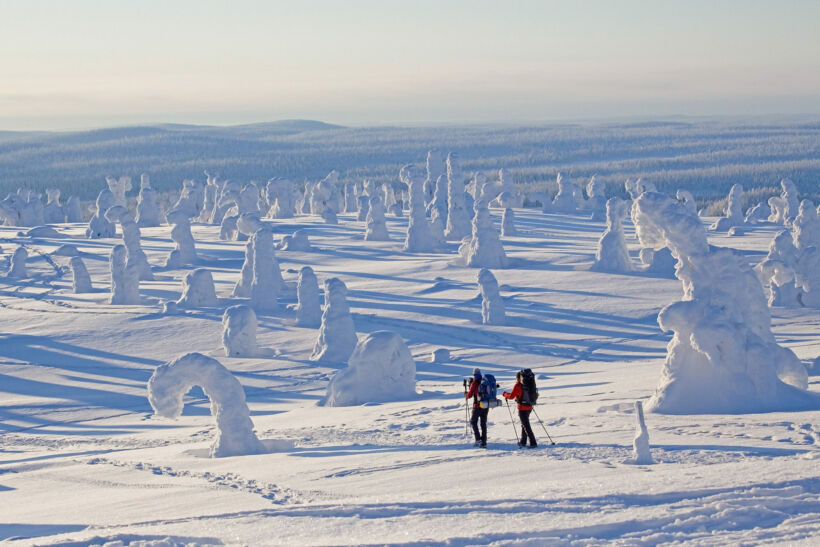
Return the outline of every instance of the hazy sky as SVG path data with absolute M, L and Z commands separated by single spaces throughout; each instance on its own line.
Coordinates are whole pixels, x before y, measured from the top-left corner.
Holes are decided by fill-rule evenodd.
M 820 113 L 820 1 L 575 1 L 387 1 L 193 1 L 175 0 L 85 1 L 0 0 L 0 129 L 55 129 L 158 122 L 227 124 L 305 117 L 345 124 L 484 122 L 639 116 Z

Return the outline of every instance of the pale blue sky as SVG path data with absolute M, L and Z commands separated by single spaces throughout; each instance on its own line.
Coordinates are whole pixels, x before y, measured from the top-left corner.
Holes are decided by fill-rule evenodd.
M 72 1 L 0 0 L 0 129 L 58 129 L 154 122 L 230 124 L 290 118 L 309 118 L 345 124 L 491 122 L 643 116 L 820 113 L 820 1 L 511 1 L 289 1 Z

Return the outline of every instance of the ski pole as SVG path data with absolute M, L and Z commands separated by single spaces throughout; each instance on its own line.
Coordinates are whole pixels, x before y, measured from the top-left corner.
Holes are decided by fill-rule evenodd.
M 464 378 L 463 383 L 465 399 L 465 436 L 469 437 L 469 405 L 466 397 L 467 393 L 467 380 Z
M 545 432 L 552 445 L 556 444 L 549 434 L 545 426 L 542 421 L 533 407 L 533 412 L 536 416 Z
M 515 424 L 512 412 L 509 404 L 509 400 L 505 398 L 507 404 L 508 412 L 510 416 L 511 420 L 511 424 L 514 430 L 514 435 L 516 443 L 520 445 L 520 443 L 515 425 Z

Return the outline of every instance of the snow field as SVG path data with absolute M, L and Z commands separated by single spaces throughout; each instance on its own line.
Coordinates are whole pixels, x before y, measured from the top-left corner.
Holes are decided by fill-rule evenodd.
M 245 242 L 218 240 L 219 227 L 192 224 L 200 267 L 211 272 L 220 306 L 162 315 L 161 302 L 179 299 L 186 268 L 155 269 L 155 280 L 140 282 L 140 304 L 109 305 L 108 255 L 120 238 L 84 240 L 84 224 L 59 227 L 72 237 L 92 278 L 93 292 L 74 295 L 67 257 L 49 256 L 65 239 L 28 240 L 27 279 L 0 279 L 0 428 L 0 493 L 5 501 L 0 536 L 12 545 L 154 541 L 163 539 L 204 544 L 444 544 L 655 543 L 677 541 L 719 544 L 746 542 L 808 542 L 820 532 L 819 413 L 815 411 L 735 415 L 645 415 L 654 466 L 629 465 L 635 431 L 634 401 L 648 399 L 657 387 L 669 337 L 655 322 L 660 308 L 681 298 L 681 282 L 647 273 L 607 274 L 588 271 L 605 225 L 584 217 L 515 210 L 519 236 L 502 238 L 510 267 L 494 271 L 506 312 L 505 325 L 483 325 L 475 270 L 458 262 L 455 241 L 446 244 L 446 254 L 401 252 L 408 218 L 385 217 L 392 241 L 363 241 L 364 229 L 352 214 L 339 214 L 340 225 L 327 225 L 317 218 L 270 222 L 276 240 L 300 228 L 310 228 L 313 252 L 275 252 L 284 281 L 279 303 L 295 305 L 298 271 L 309 264 L 320 284 L 336 276 L 348 286 L 346 298 L 359 339 L 382 329 L 399 334 L 416 363 L 416 399 L 346 407 L 316 407 L 331 378 L 347 365 L 308 361 L 319 331 L 295 325 L 296 311 L 283 304 L 272 312 L 258 311 L 258 345 L 272 349 L 271 356 L 224 358 L 221 317 L 225 307 L 249 302 L 231 295 L 243 263 Z M 207 458 L 216 431 L 207 396 L 194 387 L 176 421 L 153 416 L 145 385 L 158 367 L 192 351 L 218 360 L 243 387 L 256 437 L 279 452 L 238 457 Z M 488 451 L 477 451 L 465 436 L 461 379 L 476 367 L 494 374 L 507 390 L 519 368 L 532 367 L 541 393 L 536 411 L 558 444 L 529 451 L 516 449 L 507 408 L 491 409 Z M 776 340 L 806 362 L 820 354 L 818 310 L 773 308 L 771 328 Z M 710 233 L 709 243 L 734 247 L 753 264 L 763 258 L 776 226 L 753 225 L 742 238 Z M 174 247 L 169 227 L 142 228 L 143 250 L 152 266 L 160 265 Z M 13 228 L 0 228 L 3 261 L 21 241 Z M 633 264 L 640 264 L 633 226 L 627 220 L 623 227 Z M 429 363 L 430 352 L 443 347 L 451 351 L 446 363 Z M 533 427 L 540 443 L 546 437 L 534 415 Z M 492 478 L 490 487 L 475 480 L 477 471 Z M 490 209 L 492 220 L 499 227 L 501 209 Z M 816 376 L 810 376 L 810 390 L 819 391 Z

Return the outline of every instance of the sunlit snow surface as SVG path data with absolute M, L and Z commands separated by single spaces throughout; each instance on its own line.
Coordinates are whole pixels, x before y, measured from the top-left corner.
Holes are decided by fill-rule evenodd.
M 95 292 L 74 295 L 68 257 L 47 255 L 67 240 L 18 238 L 18 228 L 0 228 L 0 272 L 19 243 L 28 248 L 27 279 L 0 278 L 0 536 L 12 545 L 84 545 L 109 541 L 232 544 L 337 545 L 341 544 L 468 545 L 602 544 L 620 540 L 627 544 L 684 541 L 720 545 L 744 542 L 810 542 L 820 534 L 820 412 L 725 415 L 645 415 L 654 465 L 630 465 L 635 427 L 634 400 L 648 400 L 658 383 L 669 337 L 656 324 L 658 310 L 681 297 L 681 282 L 644 273 L 608 274 L 588 271 L 605 225 L 577 216 L 516 209 L 517 237 L 502 237 L 510 267 L 494 271 L 507 312 L 504 326 L 483 325 L 475 269 L 462 266 L 453 240 L 443 253 L 401 253 L 408 218 L 385 218 L 392 241 L 363 241 L 365 225 L 342 213 L 336 226 L 311 216 L 272 221 L 275 238 L 305 228 L 314 247 L 312 252 L 276 251 L 285 283 L 276 312 L 258 312 L 258 345 L 271 350 L 255 358 L 224 357 L 221 318 L 225 308 L 248 300 L 230 297 L 244 260 L 245 242 L 218 241 L 219 227 L 193 223 L 199 267 L 210 270 L 220 305 L 162 314 L 164 301 L 179 300 L 185 270 L 161 267 L 173 247 L 169 227 L 142 228 L 142 245 L 156 280 L 140 282 L 140 305 L 110 306 L 108 256 L 119 238 L 84 240 L 86 224 L 60 225 L 57 230 L 71 235 L 91 276 Z M 312 266 L 319 280 L 341 278 L 359 337 L 381 329 L 399 333 L 416 359 L 418 396 L 415 400 L 348 407 L 319 407 L 331 377 L 345 366 L 310 362 L 318 330 L 295 326 L 296 279 L 304 265 Z M 272 453 L 208 459 L 215 428 L 206 396 L 195 387 L 177 420 L 153 417 L 145 387 L 155 368 L 188 352 L 200 352 L 221 362 L 243 384 L 256 434 Z M 552 446 L 533 415 L 539 449 L 518 450 L 507 408 L 491 409 L 488 450 L 475 449 L 466 434 L 462 378 L 477 367 L 493 374 L 508 391 L 518 368 L 533 368 L 541 392 L 536 412 L 557 444 Z M 777 340 L 807 362 L 820 355 L 820 310 L 773 308 L 773 331 Z M 777 227 L 762 223 L 739 238 L 710 234 L 710 243 L 738 248 L 754 265 L 763 258 Z M 639 250 L 630 221 L 625 222 L 626 240 L 635 265 Z M 429 363 L 429 354 L 440 347 L 451 350 L 447 363 Z M 809 389 L 820 392 L 817 375 L 809 377 Z M 497 227 L 502 209 L 490 209 Z

